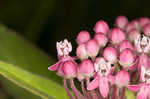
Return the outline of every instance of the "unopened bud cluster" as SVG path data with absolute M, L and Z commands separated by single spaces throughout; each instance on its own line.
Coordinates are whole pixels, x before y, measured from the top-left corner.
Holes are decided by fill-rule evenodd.
M 95 25 L 93 29 L 94 31 L 94 36 L 91 37 L 90 33 L 85 30 L 80 31 L 77 36 L 76 41 L 78 45 L 76 49 L 76 56 L 70 56 L 70 52 L 72 51 L 72 46 L 70 42 L 66 39 L 63 41 L 57 42 L 56 46 L 57 46 L 58 57 L 59 61 L 55 64 L 47 68 L 52 71 L 56 71 L 58 75 L 64 78 L 64 87 L 70 99 L 126 99 L 125 92 L 127 90 L 133 91 L 137 95 L 137 99 L 150 99 L 150 60 L 149 56 L 150 52 L 150 19 L 145 17 L 140 18 L 130 21 L 124 16 L 117 16 L 115 23 L 115 27 L 111 28 L 109 26 L 104 20 L 99 20 Z M 79 80 L 80 84 L 73 84 Z M 70 86 L 71 90 L 67 87 Z M 72 91 L 72 94 L 69 92 Z M 79 85 L 79 87 L 75 86 Z

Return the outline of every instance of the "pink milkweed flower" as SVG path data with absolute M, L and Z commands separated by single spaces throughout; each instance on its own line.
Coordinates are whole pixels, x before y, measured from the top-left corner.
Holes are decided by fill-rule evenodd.
M 128 68 L 132 66 L 134 64 L 136 57 L 132 51 L 133 50 L 127 48 L 125 49 L 120 53 L 119 60 L 120 65 L 124 67 L 122 68 Z
M 150 19 L 146 17 L 142 17 L 141 19 L 140 17 L 138 21 L 140 25 L 142 27 L 147 24 L 150 23 Z
M 79 65 L 78 70 L 80 74 L 84 77 L 89 77 L 93 76 L 94 72 L 94 64 L 91 60 L 87 59 L 83 60 Z
M 105 59 L 113 64 L 114 63 L 117 61 L 117 52 L 115 48 L 111 47 L 106 47 L 103 52 L 103 56 Z
M 142 34 L 138 36 L 137 37 L 134 41 L 134 46 L 135 44 L 136 50 L 137 52 L 142 53 L 142 52 L 147 53 L 149 50 L 150 52 L 150 38 L 146 36 L 143 34 Z
M 91 39 L 85 44 L 86 50 L 88 54 L 91 58 L 95 58 L 96 57 L 98 53 L 100 48 L 96 40 L 95 39 Z
M 133 45 L 127 40 L 125 40 L 121 42 L 119 46 L 119 50 L 121 53 L 124 49 L 128 48 L 132 50 L 134 49 Z
M 115 84 L 120 88 L 128 86 L 128 85 L 130 81 L 130 76 L 128 72 L 124 70 L 122 70 L 118 72 L 115 77 Z
M 135 42 L 134 41 L 138 36 L 140 36 L 140 32 L 136 29 L 132 29 L 128 34 L 129 39 L 131 42 Z
M 64 75 L 64 77 L 68 79 L 76 77 L 77 69 L 77 64 L 75 62 L 71 61 L 67 60 L 69 61 L 65 61 L 63 64 L 63 67 L 62 67 Z
M 126 36 L 124 32 L 119 28 L 114 28 L 110 30 L 109 37 L 113 45 L 114 44 L 118 44 L 127 38 L 126 37 Z
M 141 77 L 142 83 L 135 85 L 128 85 L 128 89 L 129 89 L 134 92 L 137 92 L 138 91 L 137 95 L 137 99 L 147 99 L 148 98 L 149 99 L 150 97 L 150 68 L 142 67 L 141 72 Z
M 67 39 L 66 39 L 63 41 L 57 42 L 56 44 L 58 56 L 59 61 L 55 64 L 51 65 L 53 66 L 48 67 L 48 70 L 55 71 L 57 71 L 57 74 L 60 76 L 64 76 L 63 67 L 64 62 L 70 60 L 70 61 L 74 61 L 74 57 L 69 56 L 69 54 L 72 50 L 72 46 L 70 42 L 69 43 Z
M 118 16 L 116 19 L 115 24 L 116 26 L 124 30 L 127 24 L 128 24 L 128 20 L 127 17 L 123 16 Z
M 97 88 L 99 88 L 100 94 L 101 92 L 102 97 L 104 97 L 104 98 L 108 96 L 109 90 L 109 82 L 112 83 L 114 82 L 114 77 L 110 74 L 111 70 L 111 63 L 105 61 L 105 59 L 101 57 L 97 58 L 96 58 L 94 66 L 95 66 L 95 70 L 97 73 L 97 74 L 93 81 L 88 85 L 87 89 L 89 90 L 93 90 Z
M 70 42 L 69 43 L 67 39 L 66 39 L 63 41 L 57 42 L 56 44 L 57 48 L 58 56 L 64 56 L 64 57 L 69 55 L 69 54 L 72 50 L 72 46 Z
M 147 36 L 150 36 L 150 23 L 145 25 L 144 25 L 142 29 L 144 34 Z
M 78 46 L 76 50 L 76 54 L 78 58 L 79 57 L 81 60 L 86 59 L 89 57 L 85 47 L 85 44 L 82 44 L 78 45 Z
M 100 47 L 105 47 L 108 41 L 108 37 L 107 39 L 106 35 L 103 35 L 105 34 L 98 32 L 100 33 L 96 33 L 94 36 L 94 38 L 98 43 Z
M 94 33 L 96 33 L 103 32 L 101 33 L 107 34 L 108 30 L 109 30 L 109 26 L 108 25 L 105 21 L 101 20 L 97 22 L 96 23 L 93 30 L 96 32 Z
M 82 32 L 81 30 L 77 36 L 77 39 L 76 40 L 78 44 L 86 43 L 89 39 L 90 41 L 91 36 L 90 38 L 90 33 L 87 31 L 83 30 Z

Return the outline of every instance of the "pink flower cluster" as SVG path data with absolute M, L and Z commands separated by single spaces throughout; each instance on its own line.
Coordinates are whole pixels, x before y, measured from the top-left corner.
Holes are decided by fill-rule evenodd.
M 76 56 L 70 56 L 70 52 L 72 51 L 72 46 L 70 42 L 66 39 L 63 41 L 57 43 L 57 47 L 58 57 L 59 61 L 55 64 L 47 68 L 52 71 L 57 71 L 58 75 L 64 78 L 64 87 L 70 99 L 126 99 L 125 92 L 126 90 L 130 90 L 137 93 L 137 99 L 150 99 L 150 60 L 149 56 L 150 52 L 150 19 L 145 17 L 140 18 L 133 20 L 130 23 L 125 16 L 118 16 L 116 19 L 114 28 L 110 28 L 106 22 L 100 19 L 95 25 L 93 29 L 95 31 L 93 38 L 88 31 L 84 30 L 78 33 L 76 40 L 78 44 L 76 51 Z M 71 94 L 68 86 L 70 85 L 73 94 Z M 80 86 L 77 89 L 76 85 Z M 79 84 L 75 84 L 76 81 Z

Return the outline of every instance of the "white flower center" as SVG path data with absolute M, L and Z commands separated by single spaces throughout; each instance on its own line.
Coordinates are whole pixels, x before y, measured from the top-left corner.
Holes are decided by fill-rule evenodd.
M 150 69 L 148 69 L 143 66 L 142 65 L 141 78 L 142 76 L 142 81 L 150 84 Z
M 102 57 L 98 62 L 94 64 L 95 69 L 96 73 L 97 71 L 99 75 L 102 76 L 107 76 L 110 70 L 111 66 L 112 65 L 108 62 L 106 62 Z
M 143 34 L 139 35 L 135 40 L 135 45 L 138 51 L 141 52 L 147 52 L 150 48 L 150 38 L 146 36 Z
M 65 41 L 61 41 L 56 43 L 58 55 L 61 56 L 65 56 L 69 55 L 69 54 L 72 50 L 72 46 L 70 42 L 69 43 L 67 39 L 63 40 Z

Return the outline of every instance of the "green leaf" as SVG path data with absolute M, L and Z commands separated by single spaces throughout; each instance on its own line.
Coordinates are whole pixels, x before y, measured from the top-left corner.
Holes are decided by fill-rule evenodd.
M 51 99 L 52 97 L 56 99 L 62 99 L 63 96 L 63 99 L 67 99 L 67 96 L 65 92 L 64 88 L 55 82 L 51 80 L 49 80 L 43 77 L 33 74 L 21 69 L 18 67 L 11 64 L 10 64 L 0 61 L 0 74 L 2 75 L 16 84 L 30 91 L 39 96 L 40 96 L 45 99 Z M 58 93 L 59 91 L 59 95 Z
M 52 65 L 54 63 L 54 59 L 51 58 L 44 53 L 42 52 L 28 41 L 16 33 L 16 32 L 6 28 L 1 24 L 0 25 L 0 60 L 1 60 L 7 63 L 13 64 L 18 66 L 22 69 L 42 76 L 47 77 L 52 80 L 57 82 L 60 84 L 62 84 L 62 79 L 58 76 L 55 73 L 55 72 L 48 71 L 48 66 Z M 14 84 L 3 77 L 0 76 L 0 81 L 2 84 L 10 94 L 12 94 L 15 98 L 20 99 L 39 99 L 41 98 L 37 97 L 24 89 L 14 85 Z
M 134 93 L 127 89 L 126 88 L 125 94 L 127 99 L 136 99 L 136 97 Z

